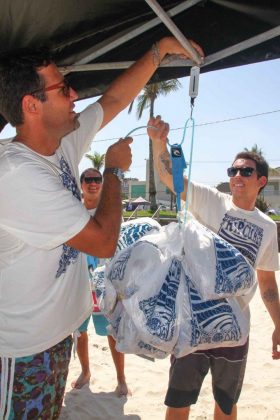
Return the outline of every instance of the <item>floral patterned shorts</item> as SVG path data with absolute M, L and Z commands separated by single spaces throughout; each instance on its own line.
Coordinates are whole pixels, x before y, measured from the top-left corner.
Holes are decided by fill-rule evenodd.
M 71 354 L 72 344 L 72 337 L 69 336 L 58 344 L 43 352 L 31 356 L 18 358 L 15 359 L 15 369 L 13 390 L 9 420 L 29 420 L 33 419 L 48 420 L 53 420 L 58 418 L 61 410 Z M 0 386 L 1 384 L 1 371 L 2 367 L 0 362 Z

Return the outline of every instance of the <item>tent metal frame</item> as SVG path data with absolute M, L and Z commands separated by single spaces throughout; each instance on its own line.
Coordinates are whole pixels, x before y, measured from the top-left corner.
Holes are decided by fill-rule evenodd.
M 96 45 L 87 51 L 86 55 L 78 60 L 75 64 L 67 66 L 60 66 L 60 70 L 65 74 L 76 72 L 85 72 L 95 70 L 125 69 L 129 67 L 135 62 L 133 61 L 94 63 L 88 64 L 88 63 L 139 35 L 161 23 L 165 24 L 170 31 L 186 49 L 190 53 L 192 60 L 181 59 L 171 56 L 167 57 L 161 62 L 160 67 L 180 67 L 184 66 L 189 67 L 193 66 L 194 62 L 201 67 L 204 67 L 247 49 L 260 44 L 276 37 L 280 35 L 280 25 L 276 27 L 236 44 L 205 57 L 202 63 L 200 57 L 186 38 L 170 18 L 202 1 L 200 0 L 188 0 L 184 1 L 179 5 L 166 12 L 161 7 L 156 0 L 145 0 L 158 17 L 156 17 L 142 25 L 139 25 L 128 31 L 121 32 L 118 36 L 112 37 Z

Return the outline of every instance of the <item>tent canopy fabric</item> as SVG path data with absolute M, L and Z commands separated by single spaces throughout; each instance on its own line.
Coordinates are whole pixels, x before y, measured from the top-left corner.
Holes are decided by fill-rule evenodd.
M 60 0 L 56 2 L 41 0 L 1 0 L 0 5 L 0 53 L 23 47 L 32 47 L 49 46 L 57 63 L 64 71 L 72 85 L 78 91 L 80 99 L 100 95 L 124 68 L 141 56 L 157 40 L 171 33 L 162 19 L 152 8 L 150 3 L 156 3 L 170 18 L 176 27 L 185 37 L 195 39 L 204 49 L 207 58 L 201 68 L 203 72 L 278 58 L 280 54 L 279 26 L 280 22 L 280 0 L 180 0 L 97 0 Z M 186 60 L 176 60 L 160 67 L 151 81 L 165 80 L 189 75 L 191 62 L 186 66 Z M 246 40 L 259 37 L 251 43 Z
M 150 48 L 153 43 L 165 36 L 175 35 L 184 44 L 187 37 L 196 40 L 204 49 L 206 56 L 205 61 L 201 65 L 201 72 L 204 72 L 279 58 L 280 54 L 280 0 L 132 0 L 61 0 L 57 1 L 35 0 L 0 0 L 0 61 L 4 59 L 4 53 L 20 48 L 48 47 L 52 53 L 55 61 L 72 86 L 79 93 L 79 100 L 101 95 L 117 76 Z M 156 82 L 189 75 L 193 61 L 166 57 L 149 82 Z M 0 132 L 7 123 L 0 114 Z

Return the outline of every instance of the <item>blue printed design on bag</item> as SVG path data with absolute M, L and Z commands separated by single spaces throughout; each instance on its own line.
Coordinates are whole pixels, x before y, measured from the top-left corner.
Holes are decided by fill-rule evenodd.
M 115 334 L 113 335 L 117 336 L 117 340 L 118 342 L 124 339 L 124 337 L 120 334 L 119 333 L 119 329 L 122 318 L 123 312 L 123 305 L 121 301 L 119 300 L 118 300 L 113 310 L 114 311 L 109 314 L 106 314 L 106 317 L 110 324 L 110 326 L 114 332 Z
M 133 248 L 129 248 L 123 252 L 112 265 L 112 267 L 108 275 L 108 279 L 113 283 L 115 281 L 119 280 L 123 280 L 127 263 L 127 262 L 130 257 Z
M 159 230 L 159 228 L 148 223 L 140 224 L 132 224 L 124 226 L 121 226 L 120 236 L 118 241 L 117 248 L 119 250 L 121 250 L 133 244 L 149 232 L 153 230 Z
M 120 322 L 122 318 L 123 317 L 119 316 L 116 319 L 112 320 L 110 318 L 110 325 L 115 333 L 117 336 L 118 334 L 118 333 Z
M 147 352 L 154 355 L 157 355 L 158 358 L 165 358 L 168 354 L 168 353 L 157 348 L 149 344 L 142 341 L 140 341 L 137 343 L 137 347 L 138 345 L 139 349 L 144 350 L 143 353 Z
M 135 248 L 139 246 L 143 246 L 143 244 L 146 244 L 153 247 L 158 248 L 156 245 L 146 241 L 140 241 L 142 242 L 137 242 L 125 250 L 120 254 L 118 255 L 117 260 L 113 262 L 112 267 L 108 275 L 108 279 L 113 283 L 115 281 L 119 281 L 123 280 L 127 263 L 130 257 L 132 252 Z
M 176 306 L 176 298 L 180 281 L 181 271 L 181 262 L 176 259 L 173 259 L 169 268 L 168 273 L 162 286 L 159 294 L 139 302 L 139 307 L 144 313 L 146 320 L 146 327 L 151 334 L 158 337 L 162 340 L 169 341 L 173 338 L 174 332 L 174 328 L 176 317 L 175 304 Z
M 247 290 L 253 286 L 255 279 L 254 272 L 239 251 L 234 247 L 225 241 L 215 236 L 214 239 L 214 245 L 216 256 L 216 277 L 215 292 L 218 294 L 232 294 L 242 290 Z
M 72 175 L 70 168 L 68 164 L 62 156 L 60 159 L 60 167 L 62 171 L 62 174 L 60 174 L 60 177 L 64 186 L 81 202 L 80 192 L 75 179 Z M 59 278 L 62 274 L 66 272 L 67 268 L 71 263 L 75 263 L 79 255 L 79 251 L 73 248 L 63 244 L 62 249 L 62 254 L 59 263 L 59 267 L 56 274 L 56 278 Z
M 191 312 L 191 325 L 192 329 L 191 346 L 195 347 L 201 344 L 221 343 L 230 341 L 232 342 L 241 340 L 241 331 L 236 318 L 231 307 L 226 299 L 222 299 L 203 301 L 190 278 L 186 274 L 185 278 L 189 293 L 188 293 Z
M 95 291 L 97 299 L 101 298 L 101 296 L 104 300 L 105 294 L 105 274 L 104 270 L 98 270 L 94 272 L 91 281 L 92 286 L 92 290 Z
M 218 234 L 224 239 L 239 250 L 243 256 L 247 258 L 253 267 L 254 267 L 259 249 L 261 245 L 263 238 L 264 232 L 262 228 L 255 224 L 247 221 L 248 220 L 235 217 L 225 214 L 219 230 Z

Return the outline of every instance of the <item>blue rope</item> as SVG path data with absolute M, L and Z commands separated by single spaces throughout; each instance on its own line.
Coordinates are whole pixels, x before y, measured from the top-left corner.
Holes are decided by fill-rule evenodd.
M 157 129 L 157 128 L 153 126 L 148 125 L 146 126 L 140 126 L 133 129 L 123 138 L 125 138 L 129 137 L 132 133 L 140 129 L 148 128 L 153 129 Z
M 187 214 L 189 203 L 189 196 L 191 176 L 192 164 L 193 149 L 194 139 L 194 131 L 195 123 L 191 112 L 191 117 L 187 119 L 186 123 L 185 124 L 183 133 L 181 143 L 178 144 L 179 147 L 184 143 L 187 129 L 190 121 L 191 125 L 192 132 L 191 139 L 191 145 L 190 156 L 188 174 L 188 189 L 186 195 L 186 202 L 184 214 L 184 223 L 186 222 L 187 218 Z M 140 126 L 133 129 L 124 137 L 128 137 L 134 132 L 140 129 L 145 129 L 149 128 L 153 129 L 157 129 L 156 127 L 147 125 L 148 126 Z M 176 200 L 177 210 L 181 208 L 181 196 L 180 198 L 181 193 L 177 193 L 179 194 L 176 194 Z M 167 142 L 170 147 L 172 147 L 172 146 L 167 138 Z M 178 222 L 181 223 L 181 220 L 179 215 L 178 218 Z M 184 174 L 184 169 L 183 172 Z
M 188 187 L 190 184 L 192 165 L 193 148 L 194 138 L 194 131 L 195 123 L 191 113 L 191 117 L 187 119 L 186 124 L 185 122 L 182 138 L 181 143 L 178 144 L 179 148 L 184 143 L 186 135 L 187 128 L 189 128 L 188 124 L 191 123 L 192 134 L 191 137 L 191 144 L 190 159 L 188 165 L 189 165 L 188 176 Z M 184 216 L 184 222 L 186 222 L 189 203 L 189 187 L 186 194 L 186 202 Z M 176 194 L 176 198 L 177 210 L 180 210 L 180 202 L 181 198 L 180 195 L 182 194 L 178 193 L 180 194 Z M 170 147 L 172 147 L 172 146 L 167 138 L 167 142 Z M 181 220 L 179 215 L 178 218 L 178 222 L 181 223 Z
M 186 128 L 189 121 L 191 121 L 192 125 L 191 147 L 190 154 L 189 164 L 188 175 L 188 187 L 186 195 L 186 200 L 184 216 L 184 223 L 186 222 L 187 218 L 187 213 L 189 205 L 190 187 L 191 177 L 192 165 L 193 155 L 194 135 L 194 131 L 195 123 L 193 118 L 192 117 L 188 119 L 185 125 Z

